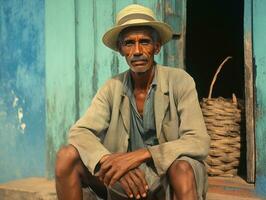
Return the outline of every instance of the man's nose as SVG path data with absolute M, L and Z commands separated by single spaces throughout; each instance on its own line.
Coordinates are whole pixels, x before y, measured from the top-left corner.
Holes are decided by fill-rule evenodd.
M 142 48 L 140 44 L 137 42 L 136 41 L 134 48 L 133 53 L 135 56 L 140 55 L 142 55 L 143 51 L 142 53 Z

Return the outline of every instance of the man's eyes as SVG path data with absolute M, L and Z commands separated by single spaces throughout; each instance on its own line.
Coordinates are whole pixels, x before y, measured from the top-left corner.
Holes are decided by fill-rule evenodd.
M 136 43 L 132 40 L 127 40 L 123 42 L 123 45 L 126 46 L 132 46 Z
M 129 47 L 133 46 L 133 44 L 134 46 L 136 42 L 133 40 L 127 40 L 123 42 L 123 45 Z M 148 45 L 152 43 L 152 41 L 148 39 L 141 39 L 139 42 L 139 44 L 144 45 Z
M 152 43 L 152 41 L 148 39 L 142 39 L 141 41 L 140 39 L 140 44 L 147 45 Z

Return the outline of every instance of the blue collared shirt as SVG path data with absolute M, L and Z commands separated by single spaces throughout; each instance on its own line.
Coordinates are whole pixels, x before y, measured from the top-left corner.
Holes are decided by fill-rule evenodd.
M 154 112 L 154 96 L 157 86 L 157 76 L 155 72 L 155 74 L 152 82 L 149 89 L 145 100 L 143 113 L 143 117 L 142 118 L 137 109 L 135 98 L 133 92 L 133 84 L 131 75 L 128 72 L 128 77 L 126 82 L 124 86 L 125 90 L 130 102 L 130 115 L 131 113 L 130 122 L 130 138 L 129 147 L 128 151 L 133 151 L 140 148 L 144 148 L 148 146 L 152 146 L 158 144 L 158 141 L 156 135 L 155 117 Z M 155 67 L 154 65 L 154 69 L 156 73 Z

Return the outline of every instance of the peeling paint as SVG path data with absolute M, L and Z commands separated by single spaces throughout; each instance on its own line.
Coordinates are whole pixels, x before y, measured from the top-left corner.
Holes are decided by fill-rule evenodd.
M 19 108 L 17 114 L 18 112 L 18 118 L 20 124 L 22 122 L 23 114 L 23 109 L 21 108 Z
M 25 127 L 26 129 L 26 124 L 25 123 L 21 123 L 21 125 L 20 126 L 24 134 Z
M 167 1 L 166 0 L 165 7 L 165 14 L 168 15 L 174 15 L 175 14 L 173 9 L 169 2 Z
M 14 109 L 18 104 L 19 98 L 15 96 L 13 102 L 13 104 L 12 105 Z
M 0 165 L 0 183 L 31 176 L 45 176 L 45 83 L 44 42 L 44 26 L 45 8 L 44 10 L 45 0 L 34 1 L 18 0 L 0 0 L 0 144 L 1 148 L 0 155 L 1 160 Z
M 17 114 L 19 122 L 19 128 L 22 134 L 23 133 L 24 135 L 26 127 L 26 123 L 24 122 L 23 121 L 23 108 L 19 107 L 21 108 L 18 108 Z

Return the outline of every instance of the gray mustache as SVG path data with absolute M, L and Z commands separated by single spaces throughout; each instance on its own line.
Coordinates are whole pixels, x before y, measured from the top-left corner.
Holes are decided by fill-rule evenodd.
M 141 61 L 145 61 L 148 59 L 144 56 L 139 56 L 141 57 L 134 57 L 129 60 L 132 62 Z

